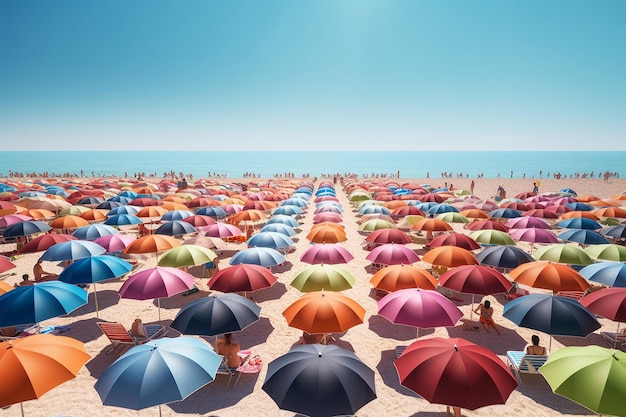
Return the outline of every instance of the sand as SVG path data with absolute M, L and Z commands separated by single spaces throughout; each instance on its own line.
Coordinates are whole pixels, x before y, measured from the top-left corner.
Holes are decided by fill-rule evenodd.
M 287 325 L 282 313 L 286 307 L 301 296 L 300 292 L 290 286 L 291 278 L 308 265 L 300 262 L 299 257 L 309 245 L 306 236 L 312 225 L 314 205 L 312 201 L 303 218 L 295 251 L 287 256 L 287 265 L 275 271 L 279 282 L 271 288 L 259 291 L 254 296 L 261 308 L 261 320 L 234 336 L 242 347 L 260 355 L 265 365 L 260 373 L 242 375 L 235 388 L 227 388 L 227 377 L 221 376 L 183 401 L 162 406 L 162 415 L 215 416 L 293 416 L 294 412 L 282 411 L 261 388 L 265 377 L 268 362 L 287 352 L 302 332 Z M 445 414 L 445 406 L 429 403 L 399 384 L 393 363 L 396 345 L 409 345 L 416 338 L 416 329 L 392 324 L 377 314 L 377 307 L 369 279 L 367 252 L 362 247 L 365 236 L 357 231 L 359 217 L 342 189 L 338 188 L 338 197 L 345 210 L 343 216 L 348 238 L 343 244 L 356 258 L 344 267 L 356 278 L 356 286 L 344 293 L 359 302 L 367 311 L 363 324 L 335 336 L 339 346 L 354 351 L 363 362 L 376 371 L 377 398 L 358 411 L 359 417 L 389 416 L 441 416 Z M 60 334 L 83 341 L 87 351 L 92 357 L 76 378 L 53 389 L 39 399 L 23 403 L 25 414 L 32 417 L 55 416 L 158 416 L 157 407 L 135 411 L 103 405 L 93 386 L 98 377 L 117 357 L 115 353 L 107 354 L 109 343 L 96 325 L 98 321 L 118 321 L 129 327 L 135 317 L 141 317 L 147 323 L 158 323 L 156 302 L 120 299 L 117 292 L 123 283 L 118 281 L 97 284 L 99 312 L 95 312 L 92 286 L 88 303 L 68 316 L 47 320 L 41 326 L 68 325 L 70 329 Z M 473 411 L 463 410 L 463 416 L 509 416 L 532 415 L 536 417 L 560 415 L 594 415 L 590 411 L 565 398 L 553 394 L 543 378 L 537 375 L 522 375 L 522 384 L 511 395 L 506 405 L 492 406 Z M 459 326 L 451 328 L 420 329 L 420 337 L 462 337 L 491 349 L 504 360 L 507 350 L 521 350 L 535 332 L 517 326 L 501 316 L 504 300 L 502 296 L 488 296 L 494 305 L 496 321 L 501 325 L 502 335 L 480 331 L 465 331 Z M 626 190 L 626 180 L 555 180 L 541 179 L 540 192 L 556 191 L 565 187 L 573 188 L 581 195 L 613 196 Z M 475 179 L 475 194 L 484 199 L 494 195 L 498 186 L 502 185 L 510 197 L 520 192 L 532 190 L 532 180 Z M 181 307 L 191 301 L 207 295 L 206 279 L 197 278 L 197 284 L 203 291 L 187 296 L 178 295 L 161 301 L 161 324 L 168 325 Z M 552 341 L 552 351 L 564 346 L 595 344 L 604 345 L 597 331 L 585 338 L 555 337 Z M 18 257 L 13 274 L 2 278 L 12 284 L 24 273 L 30 273 L 39 254 L 29 254 Z M 403 179 L 399 182 L 429 183 L 435 185 L 453 182 L 456 188 L 469 188 L 470 179 Z M 225 268 L 230 257 L 245 245 L 229 243 L 219 264 Z M 0 411 L 2 417 L 20 416 L 19 404 Z M 470 314 L 471 296 L 464 296 L 464 301 L 457 303 L 467 318 Z M 603 330 L 613 330 L 616 324 L 602 319 Z M 143 261 L 145 267 L 156 265 L 156 256 Z M 61 267 L 46 262 L 46 269 L 61 272 Z M 409 244 L 419 254 L 425 253 L 420 244 Z M 542 333 L 542 344 L 547 345 L 550 339 Z M 190 272 L 200 277 L 199 268 L 191 268 Z M 206 337 L 205 342 L 214 344 L 214 337 Z M 429 268 L 429 264 L 421 262 L 417 266 Z

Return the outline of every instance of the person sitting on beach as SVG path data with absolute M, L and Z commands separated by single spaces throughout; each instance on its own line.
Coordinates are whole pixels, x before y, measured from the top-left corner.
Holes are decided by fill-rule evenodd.
M 528 345 L 525 350 L 527 354 L 534 355 L 546 355 L 547 353 L 547 349 L 543 346 L 539 345 L 540 340 L 538 335 L 532 335 L 531 339 L 532 343 L 532 344 Z
M 19 286 L 30 286 L 34 284 L 36 282 L 29 279 L 29 275 L 27 274 L 23 274 L 22 277 L 22 281 L 19 283 L 17 283 L 13 286 L 17 288 Z
M 216 341 L 215 350 L 218 354 L 227 357 L 227 366 L 230 368 L 236 368 L 240 366 L 243 362 L 243 358 L 237 354 L 240 352 L 240 347 L 239 343 L 233 342 L 231 333 L 226 333 L 223 338 L 218 338 Z
M 299 340 L 297 344 L 303 345 L 304 344 L 312 344 L 321 343 L 323 339 L 323 334 L 310 334 L 306 332 L 303 331 L 303 333 Z
M 140 318 L 136 318 L 133 322 L 131 326 L 131 330 L 130 331 L 133 337 L 137 339 L 146 339 L 147 337 L 147 333 L 144 325 L 141 319 Z
M 40 257 L 36 263 L 33 267 L 33 274 L 36 282 L 42 282 L 46 281 L 55 280 L 59 277 L 57 276 L 59 275 L 48 272 L 43 269 L 42 263 L 42 259 Z
M 486 300 L 477 307 L 474 312 L 476 313 L 480 313 L 480 318 L 479 320 L 483 325 L 489 334 L 490 333 L 489 326 L 493 327 L 496 332 L 500 335 L 498 327 L 493 319 L 493 313 L 494 311 L 490 304 L 490 300 Z

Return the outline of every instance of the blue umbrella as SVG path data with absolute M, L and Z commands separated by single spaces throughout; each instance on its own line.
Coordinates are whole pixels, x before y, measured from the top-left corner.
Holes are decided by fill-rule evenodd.
M 604 229 L 600 231 L 600 233 L 606 236 L 608 236 L 621 239 L 626 239 L 626 226 L 622 225 L 617 225 L 615 226 L 611 226 Z
M 87 292 L 79 287 L 59 281 L 49 281 L 47 282 L 37 283 L 31 286 L 21 286 L 5 293 L 0 298 L 0 327 L 37 323 L 50 318 L 68 314 L 83 305 L 87 303 Z
M 611 287 L 626 287 L 626 263 L 622 262 L 600 262 L 583 267 L 579 272 L 585 279 L 599 283 Z
M 586 229 L 569 229 L 556 237 L 564 241 L 573 242 L 579 243 L 584 245 L 607 244 L 610 242 L 600 234 L 592 230 Z
M 303 210 L 299 207 L 298 206 L 286 205 L 282 205 L 284 206 L 280 206 L 274 210 L 273 214 L 278 215 L 278 214 L 282 214 L 292 216 L 298 215 L 302 214 Z
M 131 214 L 117 214 L 109 217 L 103 224 L 116 226 L 131 225 L 140 224 L 143 222 L 141 218 Z
M 433 206 L 427 210 L 427 214 L 432 216 L 443 213 L 454 212 L 459 212 L 458 209 L 453 206 L 449 205 L 450 204 L 440 203 L 442 204 L 437 204 Z
M 387 208 L 383 206 L 371 204 L 369 205 L 363 206 L 359 211 L 359 215 L 375 214 L 379 214 L 390 215 L 391 211 Z M 337 212 L 341 212 L 341 209 L 340 211 Z
M 118 257 L 107 255 L 99 255 L 81 259 L 73 263 L 63 270 L 57 280 L 71 284 L 94 284 L 94 297 L 96 312 L 98 318 L 98 304 L 96 288 L 96 283 L 120 277 L 130 272 L 132 268 L 131 264 Z
M 217 218 L 226 217 L 228 214 L 224 209 L 218 206 L 206 206 L 208 207 L 203 207 L 196 211 L 196 214 L 201 215 L 205 215 L 213 218 Z
M 234 293 L 226 293 L 219 295 L 212 295 L 198 299 L 184 306 L 178 313 L 170 326 L 183 334 L 211 336 L 242 330 L 253 323 L 259 320 L 261 307 L 250 300 Z
M 301 224 L 295 219 L 289 215 L 279 214 L 275 214 L 267 220 L 266 225 L 271 224 L 277 223 L 284 224 L 290 226 L 294 228 L 298 228 Z
M 307 207 L 308 205 L 307 201 L 303 199 L 299 198 L 293 198 L 293 197 L 283 201 L 284 202 L 280 205 L 289 205 L 301 207 Z
M 591 219 L 585 218 L 570 218 L 557 223 L 557 226 L 561 228 L 576 229 L 598 230 L 602 228 L 601 224 Z
M 489 213 L 488 213 L 491 218 L 511 218 L 522 217 L 522 213 L 521 211 L 508 208 L 501 208 L 490 211 Z
M 157 405 L 168 403 L 183 400 L 196 391 L 214 380 L 221 358 L 208 346 L 200 340 L 188 337 L 158 339 L 133 347 L 121 356 L 102 373 L 94 386 L 104 405 L 114 406 L 137 410 Z
M 3 233 L 3 237 L 15 237 L 26 236 L 38 233 L 47 232 L 53 228 L 46 223 L 39 221 L 24 221 L 12 225 L 6 228 Z
M 595 209 L 594 207 L 588 204 L 580 202 L 573 202 L 571 203 L 566 203 L 565 206 L 571 208 L 572 210 L 579 211 L 591 211 Z
M 112 208 L 107 214 L 108 217 L 119 214 L 128 214 L 135 215 L 139 212 L 140 208 L 136 206 L 126 205 L 122 205 L 124 206 L 116 207 Z
M 107 200 L 106 200 L 96 206 L 96 209 L 105 209 L 110 210 L 114 208 L 122 206 L 123 204 L 122 202 Z
M 559 192 L 571 194 L 575 196 L 577 196 L 577 192 L 570 188 L 564 188 L 560 190 L 559 191 Z
M 196 233 L 198 230 L 191 224 L 181 220 L 173 220 L 165 223 L 160 226 L 156 229 L 155 234 L 159 234 L 171 236 L 181 236 L 187 234 Z
M 536 260 L 529 254 L 520 248 L 513 246 L 500 246 L 489 247 L 480 252 L 476 256 L 480 264 L 492 266 L 498 268 L 513 269 L 522 264 L 528 262 L 532 262 Z
M 171 210 L 163 215 L 161 218 L 162 221 L 185 220 L 184 219 L 193 215 L 194 215 L 194 212 L 187 210 Z
M 47 261 L 71 261 L 104 254 L 107 251 L 103 247 L 91 241 L 77 240 L 72 240 L 64 242 L 57 243 L 46 250 L 41 257 L 42 260 Z
M 293 227 L 280 223 L 273 223 L 264 225 L 260 231 L 261 232 L 272 232 L 281 233 L 287 236 L 292 237 L 297 234 Z
M 119 230 L 107 225 L 103 224 L 91 224 L 91 225 L 79 227 L 71 234 L 78 239 L 85 240 L 94 240 L 104 236 L 118 234 Z
M 132 199 L 126 196 L 124 196 L 120 194 L 121 195 L 114 196 L 108 199 L 107 201 L 119 202 L 123 204 L 124 205 L 128 205 L 132 200 Z
M 281 233 L 275 232 L 267 232 L 261 232 L 250 237 L 246 243 L 248 247 L 262 247 L 276 249 L 280 249 L 289 247 L 294 246 L 294 242 L 287 236 Z
M 279 252 L 274 249 L 265 247 L 256 247 L 243 250 L 240 251 L 233 256 L 230 261 L 230 265 L 243 264 L 254 264 L 269 267 L 280 265 L 285 261 L 285 257 Z

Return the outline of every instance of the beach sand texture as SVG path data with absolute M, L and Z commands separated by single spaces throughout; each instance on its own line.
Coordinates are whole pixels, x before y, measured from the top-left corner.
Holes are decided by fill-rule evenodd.
M 312 198 L 301 222 L 294 252 L 287 254 L 287 265 L 273 269 L 279 280 L 273 287 L 256 292 L 254 298 L 262 308 L 260 320 L 234 336 L 244 349 L 249 349 L 263 359 L 264 365 L 259 374 L 243 374 L 234 388 L 227 388 L 228 377 L 221 376 L 183 401 L 162 406 L 163 416 L 294 416 L 294 412 L 282 411 L 261 388 L 267 371 L 267 363 L 287 352 L 300 336 L 302 332 L 288 326 L 281 312 L 303 294 L 289 285 L 294 276 L 309 265 L 299 261 L 300 255 L 311 245 L 305 237 L 313 224 L 314 203 Z M 341 244 L 353 254 L 354 260 L 344 266 L 356 279 L 356 285 L 343 293 L 354 299 L 366 309 L 365 321 L 342 334 L 335 334 L 338 346 L 354 351 L 361 360 L 375 371 L 377 398 L 356 412 L 359 417 L 390 416 L 445 416 L 445 406 L 430 403 L 400 385 L 393 364 L 396 346 L 409 344 L 415 340 L 417 329 L 393 324 L 377 314 L 377 306 L 370 280 L 369 263 L 365 258 L 368 253 L 362 248 L 366 237 L 357 231 L 359 215 L 338 183 L 337 196 L 344 209 L 343 222 L 349 239 Z M 92 358 L 74 379 L 55 388 L 38 399 L 23 403 L 25 415 L 32 417 L 67 416 L 157 416 L 157 407 L 135 411 L 103 405 L 94 387 L 97 378 L 117 357 L 116 353 L 107 354 L 109 342 L 95 323 L 102 321 L 121 322 L 129 328 L 135 317 L 141 317 L 147 323 L 157 323 L 157 302 L 120 299 L 118 291 L 123 282 L 116 280 L 97 284 L 99 306 L 98 319 L 94 308 L 93 287 L 89 290 L 89 303 L 68 316 L 46 320 L 41 326 L 70 326 L 62 335 L 82 340 Z M 522 384 L 514 391 L 505 405 L 490 406 L 473 411 L 463 410 L 463 416 L 577 416 L 594 414 L 576 403 L 553 393 L 540 375 L 522 375 Z M 482 330 L 466 332 L 460 325 L 450 328 L 420 329 L 420 338 L 440 337 L 461 337 L 490 349 L 504 360 L 507 350 L 521 350 L 536 332 L 519 327 L 501 316 L 504 302 L 503 296 L 487 296 L 492 303 L 502 336 Z M 563 180 L 541 179 L 540 192 L 557 191 L 566 187 L 576 190 L 579 196 L 594 195 L 607 198 L 626 191 L 626 180 Z M 485 199 L 493 197 L 499 185 L 505 188 L 509 197 L 532 189 L 533 179 L 475 179 L 475 195 Z M 205 278 L 196 278 L 200 291 L 188 296 L 177 295 L 161 301 L 161 324 L 168 325 L 182 306 L 209 294 Z M 599 330 L 614 330 L 617 324 L 600 318 L 603 327 L 585 338 L 555 337 L 552 341 L 552 352 L 564 346 L 596 344 L 604 346 Z M 15 260 L 17 268 L 10 271 L 16 275 L 5 276 L 4 281 L 11 284 L 18 282 L 23 273 L 32 274 L 32 268 L 41 253 L 21 255 Z M 444 181 L 453 183 L 455 188 L 469 188 L 470 179 L 431 179 L 399 180 L 417 184 L 427 183 L 443 186 Z M 220 259 L 220 268 L 226 267 L 231 256 L 246 245 L 229 243 Z M 463 301 L 457 303 L 467 319 L 470 315 L 471 295 L 461 295 Z M 0 410 L 0 416 L 12 417 L 22 415 L 17 404 Z M 141 261 L 144 267 L 155 266 L 158 257 L 152 256 Z M 61 272 L 60 266 L 47 262 L 45 269 Z M 422 245 L 411 243 L 409 247 L 423 255 Z M 196 266 L 188 271 L 197 277 L 201 277 L 200 269 Z M 542 344 L 548 346 L 548 335 L 540 334 Z M 458 225 L 454 225 L 456 231 L 470 233 Z M 215 337 L 205 337 L 207 343 L 214 344 Z M 418 262 L 416 266 L 430 268 L 429 264 Z M 10 381 L 10 375 L 4 374 L 1 379 Z M 528 244 L 520 243 L 520 247 L 529 249 Z M 178 332 L 171 330 L 169 335 L 174 336 Z M 233 181 L 248 182 L 247 178 Z

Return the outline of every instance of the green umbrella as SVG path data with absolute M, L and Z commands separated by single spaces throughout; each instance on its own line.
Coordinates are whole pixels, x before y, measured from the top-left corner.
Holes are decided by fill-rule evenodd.
M 470 235 L 476 242 L 485 244 L 500 245 L 506 245 L 515 246 L 515 243 L 511 237 L 506 233 L 498 230 L 492 229 L 486 229 L 473 232 Z
M 469 223 L 469 219 L 465 216 L 457 212 L 448 212 L 446 213 L 440 213 L 435 217 L 439 219 L 449 223 L 462 223 L 466 224 Z
M 196 245 L 183 245 L 170 249 L 164 253 L 158 262 L 158 266 L 175 267 L 183 267 L 199 265 L 211 262 L 217 258 L 217 254 L 213 251 L 202 246 Z
M 586 248 L 585 251 L 590 257 L 597 260 L 610 261 L 622 262 L 626 262 L 626 247 L 620 245 L 612 244 L 602 244 L 598 245 L 592 245 Z
M 396 224 L 380 219 L 373 219 L 365 222 L 358 226 L 358 231 L 373 231 L 381 229 L 390 228 L 396 228 Z
M 600 220 L 600 223 L 605 225 L 610 226 L 621 225 L 621 223 L 618 219 L 614 218 L 605 218 L 607 219 Z
M 572 265 L 588 265 L 594 263 L 593 259 L 580 247 L 566 244 L 554 244 L 552 245 L 548 245 L 541 247 L 534 252 L 534 258 L 538 260 L 548 261 Z
M 336 265 L 316 264 L 303 270 L 296 275 L 291 283 L 293 287 L 303 292 L 322 291 L 320 290 L 333 291 L 340 291 L 352 288 L 355 282 L 355 278 L 345 269 Z
M 574 401 L 599 414 L 605 414 L 619 416 L 626 416 L 626 407 L 624 407 L 624 399 L 626 395 L 626 353 L 593 345 L 581 347 L 577 346 L 563 348 L 551 354 L 546 362 L 539 370 L 554 392 Z

